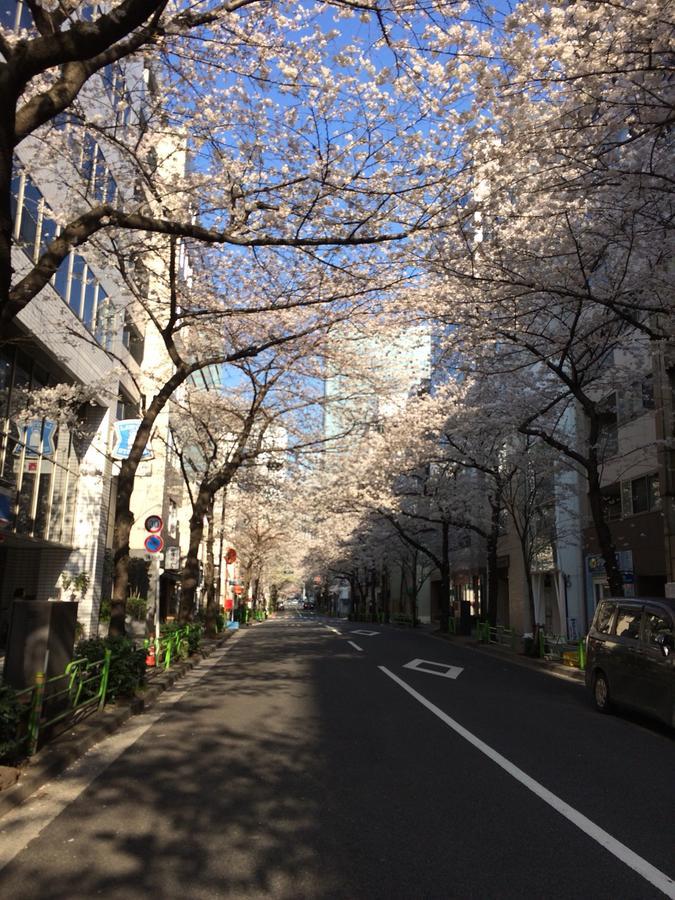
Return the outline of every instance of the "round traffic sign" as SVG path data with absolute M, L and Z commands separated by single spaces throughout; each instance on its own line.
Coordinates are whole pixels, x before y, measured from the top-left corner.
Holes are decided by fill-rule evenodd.
M 160 515 L 149 515 L 145 520 L 145 530 L 152 534 L 156 534 L 162 531 L 163 525 L 163 521 Z
M 226 552 L 225 559 L 227 564 L 232 564 L 237 560 L 237 556 L 236 552 L 233 548 L 229 548 Z
M 157 553 L 161 551 L 164 545 L 164 542 L 162 538 L 159 534 L 151 534 L 144 540 L 144 545 L 147 551 L 151 553 Z

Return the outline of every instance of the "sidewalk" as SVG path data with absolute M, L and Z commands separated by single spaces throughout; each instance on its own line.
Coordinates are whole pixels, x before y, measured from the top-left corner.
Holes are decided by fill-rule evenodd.
M 585 679 L 584 670 L 564 665 L 556 661 L 530 657 L 516 653 L 506 647 L 480 642 L 473 637 L 447 634 L 440 633 L 436 624 L 422 624 L 416 627 L 418 631 L 426 633 L 431 637 L 460 645 L 464 648 L 488 654 L 513 664 L 532 669 L 560 678 L 583 684 Z
M 118 729 L 127 719 L 150 708 L 165 691 L 187 672 L 222 645 L 235 632 L 227 631 L 215 638 L 203 641 L 199 652 L 188 659 L 153 677 L 141 693 L 133 698 L 109 704 L 100 712 L 95 712 L 50 742 L 20 767 L 18 781 L 0 792 L 0 817 L 20 804 L 46 783 L 61 773 L 73 762 L 81 757 L 95 744 Z M 11 776 L 11 767 L 0 767 Z

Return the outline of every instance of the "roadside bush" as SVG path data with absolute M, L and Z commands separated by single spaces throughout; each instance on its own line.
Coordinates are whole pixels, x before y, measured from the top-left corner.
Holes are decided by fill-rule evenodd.
M 110 699 L 132 696 L 138 687 L 142 685 L 145 679 L 145 652 L 142 648 L 138 650 L 130 639 L 122 636 L 97 638 L 81 641 L 76 645 L 74 652 L 75 658 L 85 658 L 92 662 L 102 660 L 106 649 L 111 649 L 111 660 L 108 684 L 108 695 Z
M 190 655 L 198 651 L 200 646 L 203 632 L 203 628 L 200 623 L 196 622 L 190 630 L 187 640 L 187 655 Z M 178 623 L 167 623 L 161 626 L 161 636 L 168 636 L 186 627 Z
M 9 685 L 0 685 L 0 762 L 7 763 L 14 762 L 19 754 L 16 744 L 22 709 L 16 695 L 16 691 Z
M 134 619 L 140 621 L 144 621 L 147 614 L 147 605 L 148 603 L 147 598 L 132 593 L 127 599 L 126 608 L 127 614 L 131 616 Z

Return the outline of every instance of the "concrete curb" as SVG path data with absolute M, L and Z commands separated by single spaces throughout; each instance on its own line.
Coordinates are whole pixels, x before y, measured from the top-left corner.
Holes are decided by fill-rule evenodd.
M 26 800 L 47 782 L 63 772 L 69 765 L 82 756 L 94 745 L 117 730 L 131 717 L 151 708 L 160 696 L 185 674 L 229 639 L 233 632 L 225 632 L 217 638 L 205 641 L 198 653 L 153 678 L 142 693 L 128 700 L 110 705 L 80 722 L 45 746 L 20 769 L 19 780 L 12 786 L 0 793 L 0 818 Z

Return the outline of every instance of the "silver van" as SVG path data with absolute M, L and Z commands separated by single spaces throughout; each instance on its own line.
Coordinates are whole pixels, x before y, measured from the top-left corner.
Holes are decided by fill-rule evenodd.
M 608 711 L 613 704 L 630 707 L 654 717 L 675 728 L 675 600 L 659 598 L 605 598 L 598 605 L 586 641 L 587 654 L 585 676 L 587 686 L 591 691 L 597 710 Z

